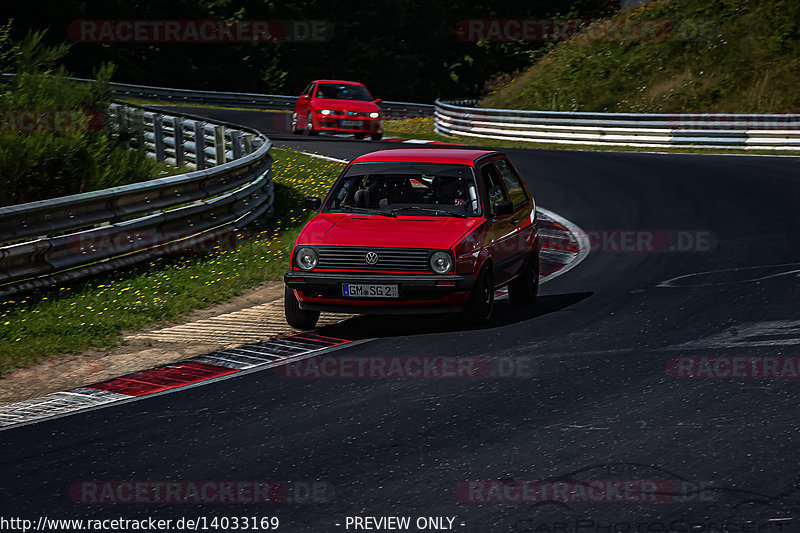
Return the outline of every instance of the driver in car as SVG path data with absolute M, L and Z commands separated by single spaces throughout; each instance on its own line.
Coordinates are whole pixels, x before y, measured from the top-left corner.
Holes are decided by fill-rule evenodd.
M 441 177 L 437 176 L 434 180 L 432 185 L 434 190 L 436 203 L 460 206 L 465 206 L 467 202 L 463 197 L 463 189 L 460 184 L 460 180 L 456 178 Z

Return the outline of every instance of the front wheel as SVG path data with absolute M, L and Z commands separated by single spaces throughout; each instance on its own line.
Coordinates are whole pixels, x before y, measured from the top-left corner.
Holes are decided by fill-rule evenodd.
M 538 295 L 539 281 L 539 262 L 538 253 L 534 252 L 524 261 L 520 275 L 509 284 L 508 289 L 509 299 L 511 303 L 515 305 L 522 304 L 535 304 Z
M 293 328 L 304 330 L 311 329 L 315 327 L 319 319 L 320 311 L 310 311 L 301 309 L 293 290 L 285 285 L 284 305 L 286 322 Z
M 306 134 L 313 136 L 318 134 L 318 132 L 313 129 L 313 123 L 312 114 L 308 112 L 307 119 Z
M 480 273 L 473 288 L 463 314 L 465 320 L 468 325 L 478 325 L 491 319 L 493 313 L 494 303 L 494 295 L 493 274 L 490 265 L 486 265 Z

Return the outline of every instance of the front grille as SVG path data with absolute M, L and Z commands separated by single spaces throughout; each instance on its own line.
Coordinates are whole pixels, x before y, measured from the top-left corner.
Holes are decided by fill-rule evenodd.
M 404 271 L 428 271 L 428 249 L 394 248 L 341 247 L 319 247 L 318 252 L 319 259 L 318 268 L 325 269 L 345 269 L 385 271 L 389 270 Z M 366 257 L 369 252 L 375 252 L 378 256 L 378 261 L 374 264 L 367 263 Z

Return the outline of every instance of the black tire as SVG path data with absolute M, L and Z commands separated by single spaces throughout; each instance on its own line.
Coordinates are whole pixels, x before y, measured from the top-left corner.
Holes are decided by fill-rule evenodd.
M 370 137 L 372 141 L 379 141 L 381 140 L 383 136 L 382 133 L 378 133 L 376 134 L 371 134 L 371 136 Z
M 509 284 L 508 289 L 509 300 L 514 305 L 535 304 L 538 295 L 539 281 L 539 260 L 538 253 L 534 252 L 523 262 L 521 274 Z
M 310 311 L 301 309 L 298 301 L 294 294 L 294 291 L 285 285 L 284 305 L 286 322 L 293 328 L 304 330 L 313 329 L 316 325 L 319 319 L 320 311 Z
M 358 133 L 354 134 L 355 139 L 359 140 L 363 140 L 365 138 L 365 134 L 361 133 Z
M 311 113 L 308 113 L 307 118 L 307 126 L 305 131 L 308 135 L 313 136 L 318 135 L 318 132 L 313 129 L 313 121 Z
M 482 270 L 477 279 L 463 313 L 465 321 L 468 325 L 479 325 L 491 319 L 494 307 L 494 293 L 493 276 L 491 265 L 487 265 Z

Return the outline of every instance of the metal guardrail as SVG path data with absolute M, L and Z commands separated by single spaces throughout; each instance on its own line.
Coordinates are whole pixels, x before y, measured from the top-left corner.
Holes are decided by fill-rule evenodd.
M 272 95 L 268 94 L 191 90 L 174 88 L 168 88 L 111 82 L 110 84 L 116 99 L 138 99 L 172 103 L 177 105 L 186 104 L 212 105 L 223 107 L 236 107 L 271 110 L 293 110 L 297 101 L 297 96 Z M 407 102 L 387 101 L 382 101 L 379 106 L 383 112 L 385 118 L 408 118 L 433 116 L 435 109 L 433 104 L 424 104 Z M 15 74 L 3 74 L 3 81 L 10 82 L 15 78 Z M 71 78 L 75 81 L 85 83 L 95 80 L 82 78 Z
M 196 117 L 161 114 L 143 107 L 114 103 L 109 109 L 109 126 L 114 135 L 131 131 L 152 158 L 196 169 L 189 173 L 75 195 L 0 208 L 0 297 L 117 268 L 209 242 L 271 211 L 273 198 L 271 143 L 263 134 L 251 129 L 230 124 L 206 122 Z
M 293 110 L 297 101 L 297 96 L 272 95 L 266 94 L 191 90 L 116 83 L 110 83 L 116 98 L 142 99 L 179 104 L 190 104 L 213 105 L 224 107 L 237 107 L 276 110 Z M 434 105 L 405 102 L 383 101 L 380 106 L 386 118 L 402 118 L 432 116 L 434 112 Z M 78 81 L 87 82 L 92 80 L 74 78 Z
M 794 114 L 654 114 L 532 111 L 477 108 L 475 100 L 436 100 L 435 129 L 438 133 L 448 135 L 556 144 L 596 145 L 657 148 L 692 147 L 698 148 L 760 150 L 800 150 L 800 115 Z

